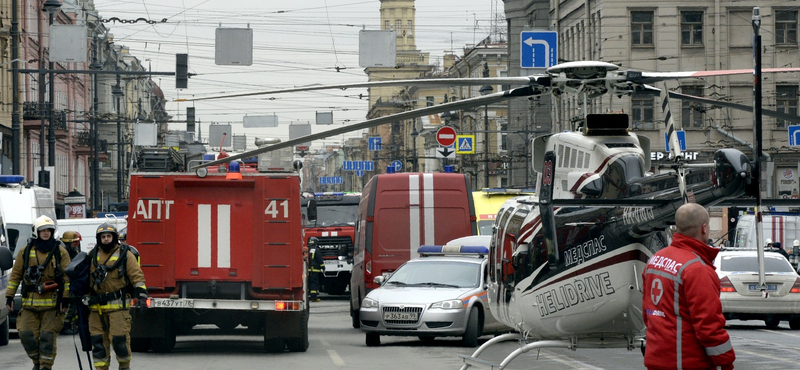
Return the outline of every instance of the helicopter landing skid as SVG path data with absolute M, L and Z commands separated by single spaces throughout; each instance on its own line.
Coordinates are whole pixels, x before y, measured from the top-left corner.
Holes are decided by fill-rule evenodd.
M 600 338 L 594 339 L 581 338 L 580 343 L 576 337 L 569 340 L 541 340 L 528 343 L 524 335 L 520 333 L 508 333 L 493 338 L 483 344 L 470 356 L 459 354 L 458 356 L 462 358 L 465 364 L 459 370 L 465 370 L 473 366 L 487 367 L 493 370 L 495 369 L 500 370 L 505 368 L 512 361 L 520 355 L 534 349 L 549 348 L 564 348 L 574 350 L 578 348 L 626 348 L 630 350 L 642 347 L 644 342 L 643 338 Z M 516 340 L 520 342 L 521 346 L 515 350 L 499 363 L 492 362 L 478 358 L 482 352 L 497 343 L 508 341 Z

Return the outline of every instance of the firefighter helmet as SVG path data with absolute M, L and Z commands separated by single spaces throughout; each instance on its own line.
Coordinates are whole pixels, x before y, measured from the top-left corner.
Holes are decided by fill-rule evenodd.
M 314 237 L 312 237 L 308 239 L 308 243 L 307 243 L 309 248 L 313 246 L 317 246 L 316 245 L 318 241 L 318 238 Z
M 56 229 L 56 226 L 53 220 L 47 216 L 44 215 L 39 217 L 34 221 L 33 226 L 33 237 L 38 238 L 39 232 L 46 229 L 50 229 L 54 233 Z
M 127 228 L 123 228 L 119 233 L 118 239 L 120 240 L 118 241 L 126 241 L 127 232 Z
M 76 231 L 66 231 L 62 236 L 61 241 L 65 243 L 78 242 L 82 241 L 82 238 L 80 234 Z
M 99 238 L 100 234 L 105 233 L 111 233 L 115 236 L 118 236 L 118 233 L 116 227 L 108 223 L 104 223 L 98 227 L 96 232 L 96 236 Z

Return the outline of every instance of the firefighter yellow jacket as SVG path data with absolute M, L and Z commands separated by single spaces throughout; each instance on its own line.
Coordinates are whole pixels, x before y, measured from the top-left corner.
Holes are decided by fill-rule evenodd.
M 130 301 L 131 297 L 126 287 L 126 281 L 124 276 L 120 275 L 120 266 L 116 266 L 117 268 L 112 269 L 120 258 L 120 249 L 118 244 L 109 254 L 105 252 L 97 245 L 92 252 L 96 252 L 96 256 L 91 264 L 90 273 L 90 283 L 93 295 L 97 296 L 105 294 L 109 294 L 120 293 L 120 297 L 115 299 L 108 299 L 104 302 L 89 305 L 91 310 L 96 311 L 99 309 L 103 312 L 109 312 L 124 309 L 130 306 Z M 135 256 L 129 251 L 127 251 L 126 264 L 124 268 L 130 283 L 133 288 L 141 288 L 146 290 L 144 275 Z M 102 265 L 107 266 L 107 274 L 105 278 L 98 286 L 95 280 L 95 273 L 97 268 Z
M 57 246 L 60 253 L 60 261 L 55 254 L 43 271 L 41 277 L 38 282 L 24 281 L 24 256 L 25 250 L 20 251 L 19 258 L 16 259 L 12 268 L 9 283 L 6 289 L 6 296 L 10 298 L 14 296 L 20 284 L 25 283 L 30 284 L 35 283 L 39 284 L 43 283 L 56 281 L 56 265 L 60 265 L 61 277 L 63 281 L 63 287 L 61 290 L 62 297 L 69 299 L 69 278 L 63 273 L 70 262 L 69 254 L 62 243 L 58 242 Z M 39 294 L 35 285 L 30 285 L 26 295 L 22 297 L 22 305 L 24 309 L 39 311 L 51 310 L 56 308 L 58 301 L 58 294 L 59 290 L 57 289 Z M 34 267 L 44 263 L 49 253 L 42 252 L 31 245 L 27 258 L 29 267 Z

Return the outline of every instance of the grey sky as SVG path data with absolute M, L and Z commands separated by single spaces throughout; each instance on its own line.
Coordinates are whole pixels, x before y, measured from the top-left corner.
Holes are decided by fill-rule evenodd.
M 173 77 L 161 78 L 159 83 L 168 99 L 211 96 L 223 93 L 240 93 L 313 84 L 329 84 L 366 81 L 366 76 L 358 64 L 358 34 L 362 27 L 368 30 L 380 29 L 379 0 L 304 0 L 292 2 L 253 0 L 95 0 L 96 8 L 103 18 L 135 19 L 141 17 L 153 20 L 169 19 L 167 23 L 145 24 L 106 23 L 117 42 L 130 48 L 132 53 L 155 71 L 174 71 L 175 53 L 189 53 L 190 73 L 199 74 L 189 79 L 189 88 L 181 91 L 175 90 Z M 332 91 L 279 95 L 272 100 L 262 97 L 202 101 L 195 103 L 197 118 L 203 122 L 203 136 L 207 135 L 207 125 L 212 122 L 231 123 L 235 134 L 248 134 L 248 148 L 252 148 L 254 137 L 271 137 L 288 138 L 287 125 L 293 122 L 314 122 L 316 111 L 333 111 L 335 126 L 363 120 L 368 108 L 366 99 L 358 99 L 359 92 L 366 96 L 366 89 L 350 89 L 346 91 Z M 502 0 L 416 0 L 416 48 L 430 53 L 432 63 L 440 63 L 444 50 L 453 50 L 460 56 L 465 45 L 479 42 L 490 33 L 493 9 L 498 15 L 495 26 L 505 29 Z M 217 26 L 243 28 L 249 26 L 254 32 L 254 62 L 252 66 L 217 66 L 214 62 L 214 36 Z M 281 127 L 277 129 L 244 129 L 241 124 L 243 115 L 274 114 L 279 115 Z M 183 118 L 187 103 L 169 102 L 167 108 L 173 116 Z M 328 143 L 342 142 L 342 136 L 324 140 Z M 323 131 L 330 126 L 313 126 L 314 132 Z M 174 124 L 170 129 L 184 129 L 184 124 Z M 346 68 L 337 73 L 335 67 Z

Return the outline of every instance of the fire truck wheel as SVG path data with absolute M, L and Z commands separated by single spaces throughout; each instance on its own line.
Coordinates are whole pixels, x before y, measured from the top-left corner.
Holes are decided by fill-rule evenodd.
M 308 335 L 308 310 L 304 310 L 302 314 L 302 319 L 301 336 L 298 338 L 292 338 L 286 341 L 286 344 L 290 352 L 306 352 L 309 346 Z
M 357 329 L 360 328 L 360 315 L 359 310 L 354 310 L 353 308 L 352 299 L 350 302 L 350 312 L 352 324 L 352 327 Z
M 165 337 L 157 337 L 151 338 L 151 346 L 153 351 L 159 353 L 167 353 L 171 351 L 174 347 L 176 343 L 176 334 L 174 328 L 168 324 L 165 328 Z
M 132 352 L 146 352 L 151 348 L 151 343 L 149 338 L 131 338 L 130 343 L 130 347 Z
M 285 344 L 283 338 L 271 338 L 267 339 L 265 338 L 264 344 L 265 352 L 270 353 L 280 353 L 284 351 Z
M 228 320 L 224 320 L 224 321 L 217 322 L 215 325 L 220 329 L 223 331 L 231 331 L 235 329 L 238 325 L 236 322 Z
M 380 339 L 380 335 L 376 333 L 366 333 L 366 339 L 365 341 L 367 346 L 372 347 L 379 346 L 381 342 Z
M 779 319 L 770 317 L 770 318 L 764 320 L 765 322 L 765 324 L 768 328 L 773 329 L 778 327 L 780 323 L 780 321 Z

